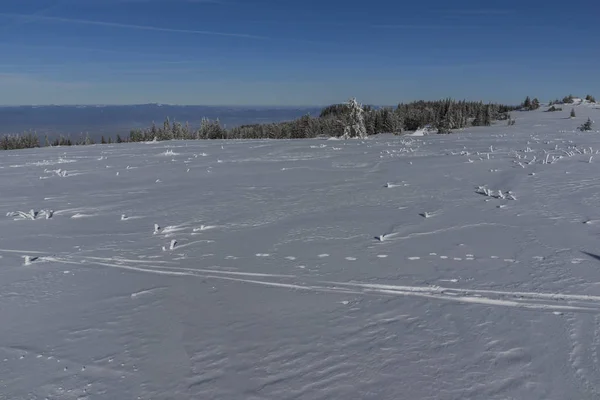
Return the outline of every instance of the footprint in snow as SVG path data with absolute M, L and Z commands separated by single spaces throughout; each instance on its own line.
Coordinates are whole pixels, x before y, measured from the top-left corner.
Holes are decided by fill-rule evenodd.
M 358 259 L 354 257 L 346 257 L 345 259 L 349 261 L 355 261 Z
M 296 257 L 292 256 L 288 256 L 284 258 L 291 261 L 297 260 L 296 259 Z
M 257 252 L 256 257 L 268 257 L 271 255 L 267 253 L 258 253 Z
M 321 254 L 317 256 L 320 258 L 325 258 L 330 256 L 329 254 L 325 253 L 326 254 Z
M 408 260 L 415 261 L 415 260 L 419 260 L 422 258 L 418 257 L 408 257 Z

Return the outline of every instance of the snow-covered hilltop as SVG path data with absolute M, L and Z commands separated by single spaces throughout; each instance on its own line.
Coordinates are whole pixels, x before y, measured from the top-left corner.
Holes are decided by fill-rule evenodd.
M 499 122 L 494 126 L 470 128 L 449 135 L 405 136 L 380 135 L 362 140 L 295 140 L 181 141 L 41 149 L 0 152 L 0 399 L 428 399 L 591 399 L 600 397 L 598 326 L 600 315 L 600 217 L 598 173 L 600 162 L 600 137 L 597 123 L 586 133 L 577 127 L 600 116 L 597 104 L 581 101 L 556 112 L 512 112 L 515 125 Z

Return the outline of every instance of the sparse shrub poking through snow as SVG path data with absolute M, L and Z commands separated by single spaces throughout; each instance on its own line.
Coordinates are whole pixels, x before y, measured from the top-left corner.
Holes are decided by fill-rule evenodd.
M 46 210 L 36 211 L 32 209 L 28 212 L 17 211 L 15 212 L 9 212 L 5 215 L 8 217 L 15 217 L 14 220 L 35 220 L 43 216 L 46 219 L 52 219 L 54 211 L 52 210 Z
M 570 118 L 575 118 L 576 116 L 575 110 L 573 107 L 570 113 Z
M 362 107 L 355 98 L 352 98 L 348 101 L 347 106 L 350 110 L 348 125 L 346 125 L 344 129 L 344 133 L 342 137 L 345 139 L 352 138 L 359 138 L 363 139 L 367 137 L 367 133 L 364 120 L 364 112 Z

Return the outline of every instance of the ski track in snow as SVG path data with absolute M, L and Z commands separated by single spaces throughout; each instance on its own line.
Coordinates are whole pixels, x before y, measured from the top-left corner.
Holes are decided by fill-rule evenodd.
M 129 144 L 0 152 L 2 199 L 0 215 L 0 397 L 65 399 L 168 398 L 177 400 L 203 398 L 341 398 L 530 399 L 599 398 L 600 392 L 600 252 L 596 252 L 600 217 L 595 155 L 600 148 L 600 136 L 574 130 L 588 116 L 598 119 L 599 111 L 580 103 L 575 120 L 557 118 L 557 113 L 516 113 L 517 125 L 467 129 L 450 135 L 398 136 L 383 135 L 365 140 L 209 141 Z M 51 218 L 14 219 L 14 210 L 54 210 Z

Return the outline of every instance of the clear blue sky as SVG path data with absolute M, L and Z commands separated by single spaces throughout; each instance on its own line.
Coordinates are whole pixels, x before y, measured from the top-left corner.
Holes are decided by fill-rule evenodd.
M 158 103 L 221 105 L 321 105 L 342 102 L 352 95 L 365 104 L 395 104 L 400 101 L 452 97 L 489 101 L 518 102 L 526 95 L 538 96 L 543 101 L 571 93 L 600 95 L 600 0 L 559 1 L 398 0 L 0 0 L 0 104 L 107 104 Z

